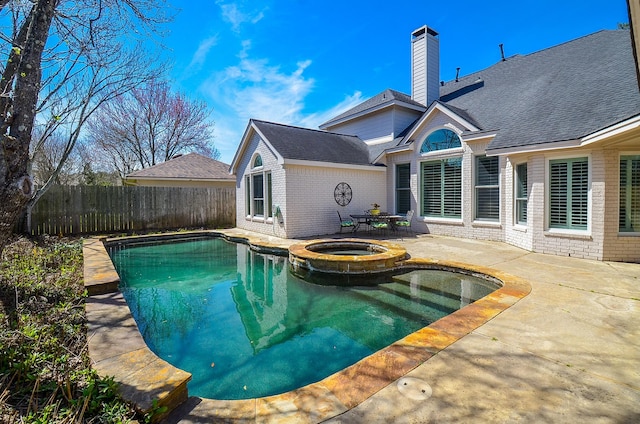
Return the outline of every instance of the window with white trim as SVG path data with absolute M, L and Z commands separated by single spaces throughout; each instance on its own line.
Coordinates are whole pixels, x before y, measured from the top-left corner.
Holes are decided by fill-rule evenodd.
M 640 155 L 634 155 L 632 156 L 621 156 L 620 161 L 620 195 L 619 218 L 619 232 L 640 232 Z
M 521 225 L 527 225 L 527 205 L 528 197 L 527 174 L 527 163 L 523 163 L 516 166 L 515 185 L 515 223 Z
M 460 219 L 462 212 L 462 157 L 439 160 L 421 162 L 421 215 L 428 217 L 451 218 Z
M 500 205 L 499 200 L 499 160 L 497 156 L 475 156 L 475 219 L 483 221 L 498 221 Z
M 264 177 L 263 173 L 252 174 L 252 216 L 264 216 Z
M 420 153 L 429 153 L 429 152 L 462 147 L 461 140 L 455 132 L 449 129 L 443 128 L 432 132 L 426 137 L 421 146 Z
M 588 229 L 588 202 L 589 186 L 588 157 L 555 160 L 549 161 L 549 228 L 584 230 Z
M 395 212 L 399 214 L 406 214 L 411 208 L 411 198 L 410 175 L 410 164 L 406 163 L 407 164 L 396 164 L 396 171 L 395 186 L 396 194 L 396 205 Z
M 272 194 L 272 183 L 271 172 L 262 170 L 262 160 L 260 155 L 256 155 L 253 161 L 253 168 L 251 173 L 245 177 L 245 187 L 246 201 L 245 206 L 247 210 L 247 215 L 255 217 L 266 218 L 272 217 L 273 213 L 271 202 Z

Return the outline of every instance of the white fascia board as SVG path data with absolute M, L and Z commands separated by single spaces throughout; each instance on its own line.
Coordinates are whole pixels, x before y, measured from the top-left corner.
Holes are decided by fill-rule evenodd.
M 371 139 L 363 140 L 367 145 L 374 145 L 386 143 L 393 140 L 394 138 L 393 134 L 389 134 L 381 137 Z
M 252 131 L 259 135 L 261 139 L 269 149 L 277 157 L 278 163 L 281 163 L 282 157 L 276 150 L 262 133 L 258 129 L 253 120 L 251 120 L 243 136 L 239 147 L 235 154 L 230 167 L 230 174 L 235 176 L 240 158 L 243 156 L 246 149 L 251 140 Z
M 580 140 L 576 139 L 572 140 L 545 143 L 523 146 L 512 147 L 488 150 L 486 153 L 487 156 L 494 156 L 511 155 L 524 153 L 541 152 L 545 151 L 567 149 L 581 147 Z
M 235 154 L 229 168 L 229 173 L 232 175 L 236 173 L 237 167 L 240 159 L 244 153 L 248 144 L 250 138 L 249 136 L 252 131 L 255 131 L 251 119 L 245 130 Z
M 420 120 L 414 127 L 410 133 L 405 136 L 405 140 L 410 140 L 419 130 L 424 122 L 431 117 L 436 110 L 446 115 L 453 120 L 459 123 L 467 128 L 471 131 L 479 131 L 480 129 L 442 105 L 438 102 L 434 102 L 420 119 Z
M 634 117 L 591 134 L 586 136 L 581 139 L 581 145 L 584 146 L 598 142 L 618 135 L 637 128 L 640 126 L 640 115 Z
M 335 126 L 367 115 L 394 106 L 400 106 L 406 109 L 410 109 L 422 112 L 424 108 L 419 106 L 403 102 L 397 100 L 393 100 L 378 105 L 374 107 L 361 111 L 355 114 L 344 117 L 338 120 L 329 122 L 330 125 L 322 125 L 318 127 L 321 129 L 326 130 L 326 128 Z
M 304 166 L 310 167 L 331 168 L 335 168 L 357 170 L 371 171 L 378 172 L 382 172 L 386 171 L 386 167 L 382 166 L 366 165 L 356 165 L 352 164 L 336 163 L 317 161 L 313 161 L 290 159 L 285 159 L 283 164 L 286 168 L 287 165 Z
M 262 141 L 272 153 L 275 155 L 279 164 L 283 158 L 282 157 L 279 153 L 269 141 L 267 138 L 254 124 L 254 128 L 255 132 L 259 135 Z
M 491 132 L 487 133 L 483 133 L 479 134 L 471 133 L 464 135 L 464 134 L 460 136 L 461 140 L 465 142 L 471 142 L 480 141 L 486 139 L 490 139 L 494 138 L 497 134 L 497 132 Z
M 373 161 L 373 163 L 376 163 L 382 160 L 382 158 L 386 156 L 387 154 L 391 154 L 403 152 L 412 151 L 413 147 L 413 143 L 409 143 L 411 144 L 407 144 L 391 148 L 384 151 L 376 157 Z

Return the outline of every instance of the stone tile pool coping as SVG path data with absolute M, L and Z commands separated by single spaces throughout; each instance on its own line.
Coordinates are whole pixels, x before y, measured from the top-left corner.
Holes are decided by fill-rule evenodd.
M 337 416 L 355 407 L 385 387 L 395 382 L 439 352 L 492 319 L 529 294 L 532 286 L 525 280 L 492 268 L 452 261 L 434 260 L 423 258 L 408 258 L 399 265 L 413 268 L 449 270 L 486 276 L 501 283 L 500 288 L 475 302 L 405 337 L 346 368 L 320 381 L 283 394 L 247 400 L 217 400 L 194 398 L 189 403 L 202 403 L 206 416 L 197 416 L 200 420 L 234 422 L 271 421 L 286 422 L 317 423 Z M 158 406 L 167 406 L 167 411 L 154 417 L 159 420 L 188 399 L 187 383 L 192 375 L 166 363 L 147 348 L 127 305 L 117 288 L 119 278 L 103 243 L 122 239 L 130 241 L 133 237 L 115 239 L 97 238 L 86 239 L 83 245 L 85 285 L 89 294 L 86 304 L 90 356 L 94 367 L 101 376 L 110 376 L 119 383 L 122 396 L 133 403 L 141 412 L 147 412 Z M 204 232 L 178 233 L 134 237 L 147 239 L 177 237 L 189 237 L 206 234 L 249 245 L 254 250 L 266 253 L 286 252 L 287 246 L 244 235 L 238 236 L 231 231 L 217 230 Z

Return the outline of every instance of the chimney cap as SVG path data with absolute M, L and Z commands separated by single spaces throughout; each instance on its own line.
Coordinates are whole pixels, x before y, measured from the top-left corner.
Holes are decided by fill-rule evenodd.
M 433 37 L 436 37 L 440 34 L 434 30 L 426 25 L 423 26 L 413 31 L 411 35 L 413 39 L 418 38 L 426 34 L 428 34 Z

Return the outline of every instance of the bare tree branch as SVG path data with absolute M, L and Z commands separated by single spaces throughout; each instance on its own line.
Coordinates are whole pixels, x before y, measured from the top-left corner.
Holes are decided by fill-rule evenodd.
M 0 51 L 4 51 L 4 64 L 0 66 L 0 197 L 4 200 L 0 204 L 0 254 L 20 213 L 28 206 L 32 206 L 54 181 L 59 180 L 87 121 L 102 104 L 131 90 L 138 85 L 156 78 L 163 73 L 163 64 L 154 65 L 136 41 L 148 43 L 160 36 L 158 26 L 170 20 L 166 3 L 162 0 L 0 0 L 0 11 L 8 23 L 11 18 L 12 27 L 5 26 L 0 29 Z M 34 193 L 29 170 L 33 154 L 38 155 L 40 168 L 46 168 L 50 174 L 43 187 Z M 135 51 L 123 50 L 123 45 L 135 46 Z M 49 148 L 55 143 L 56 149 Z
M 167 83 L 154 81 L 141 88 L 133 88 L 129 96 L 119 96 L 116 101 L 104 104 L 87 125 L 89 136 L 96 149 L 107 154 L 115 160 L 124 162 L 112 164 L 119 170 L 126 169 L 132 172 L 130 159 L 134 158 L 138 169 L 152 166 L 165 161 L 179 153 L 195 151 L 214 157 L 219 157 L 219 152 L 214 148 L 212 134 L 213 124 L 209 119 L 210 111 L 203 102 L 192 101 L 180 94 L 172 94 Z

